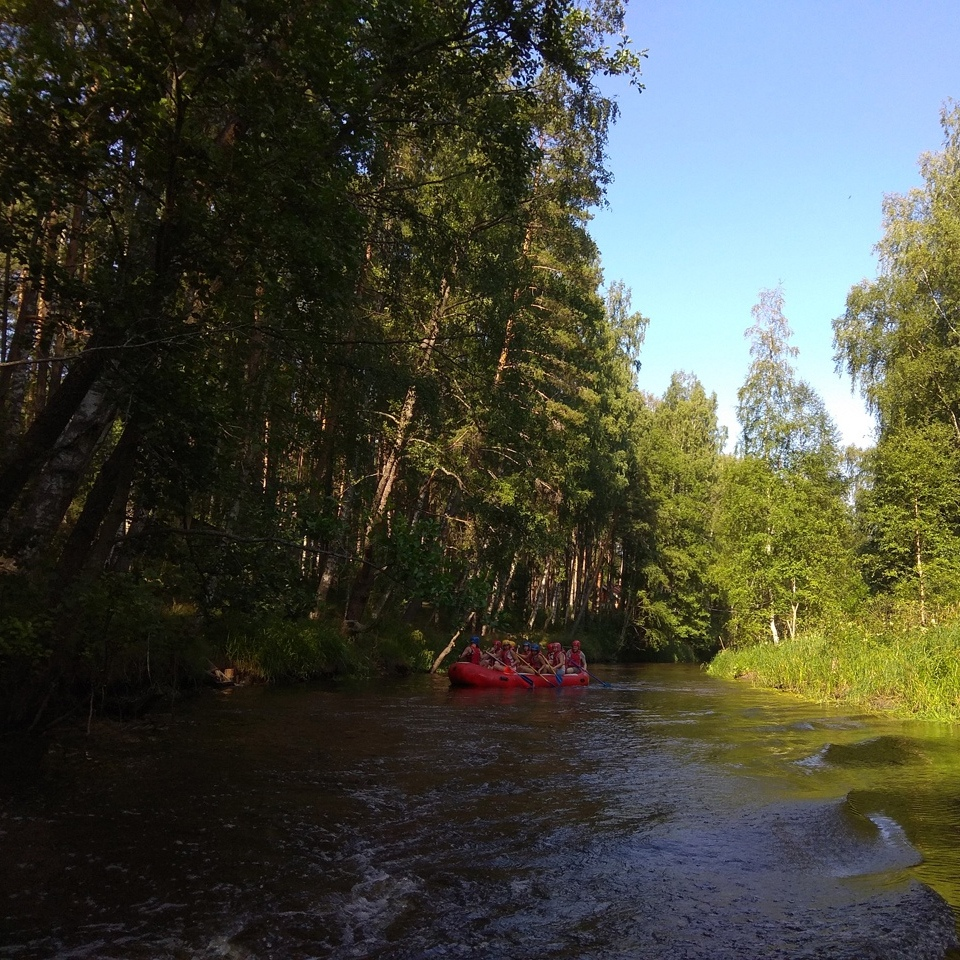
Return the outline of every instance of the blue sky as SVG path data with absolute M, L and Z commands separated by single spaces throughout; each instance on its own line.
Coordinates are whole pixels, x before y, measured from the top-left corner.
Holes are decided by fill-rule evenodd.
M 940 108 L 948 98 L 960 99 L 960 6 L 956 0 L 736 0 L 631 0 L 627 28 L 637 48 L 647 48 L 642 94 L 617 81 L 605 85 L 616 94 L 622 115 L 610 138 L 609 157 L 615 180 L 608 192 L 609 207 L 597 212 L 590 231 L 599 245 L 606 282 L 621 280 L 632 290 L 633 306 L 650 319 L 639 379 L 640 388 L 661 395 L 675 369 L 694 373 L 718 399 L 720 420 L 736 439 L 735 396 L 750 363 L 745 332 L 760 290 L 782 284 L 786 315 L 794 332 L 797 374 L 819 391 L 847 443 L 869 444 L 872 424 L 846 378 L 834 372 L 831 320 L 843 313 L 849 287 L 877 273 L 874 245 L 882 238 L 882 197 L 919 186 L 918 155 L 941 148 Z

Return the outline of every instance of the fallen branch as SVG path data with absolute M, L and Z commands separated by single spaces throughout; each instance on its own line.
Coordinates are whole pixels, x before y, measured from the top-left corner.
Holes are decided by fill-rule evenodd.
M 461 627 L 453 636 L 446 647 L 438 656 L 434 661 L 430 671 L 431 674 L 436 673 L 441 663 L 454 648 L 464 631 L 464 628 Z

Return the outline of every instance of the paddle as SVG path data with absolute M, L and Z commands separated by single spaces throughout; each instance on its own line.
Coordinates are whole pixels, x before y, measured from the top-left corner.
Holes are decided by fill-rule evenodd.
M 537 671 L 538 676 L 543 677 L 551 687 L 555 686 L 559 687 L 563 687 L 563 681 L 554 673 L 546 673 L 542 672 L 547 668 L 545 667 Z
M 523 659 L 524 664 L 534 670 L 536 675 L 538 675 L 544 678 L 545 682 L 547 682 L 547 677 L 543 672 L 544 667 L 538 668 L 527 660 Z M 525 674 L 519 672 L 519 669 L 516 674 L 522 677 L 529 682 L 530 686 L 533 687 L 534 683 L 533 679 Z M 558 687 L 562 686 L 562 682 L 558 680 L 553 675 L 553 679 L 556 680 L 556 686 Z
M 523 674 L 506 664 L 504 664 L 502 660 L 491 653 L 491 657 L 499 663 L 505 668 L 505 673 L 518 676 L 522 679 L 532 688 L 534 684 L 533 680 L 529 677 Z
M 545 660 L 545 669 L 549 670 L 556 680 L 559 688 L 564 687 L 564 677 L 566 672 L 565 663 L 556 664 L 551 662 L 549 655 Z
M 544 670 L 549 670 L 549 666 L 545 665 L 540 668 L 535 668 L 537 673 L 546 680 L 548 675 Z M 555 675 L 557 674 L 551 672 L 549 675 L 557 687 L 562 687 L 562 681 Z
M 557 673 L 555 668 L 548 662 L 544 668 L 548 671 L 550 676 L 554 679 L 558 688 L 562 688 L 564 684 L 562 675 Z
M 532 688 L 534 687 L 534 682 L 532 678 L 520 672 L 515 670 L 511 670 L 512 674 L 519 677 L 523 680 Z
M 582 671 L 586 673 L 589 677 L 599 683 L 604 687 L 611 688 L 612 686 L 609 682 L 604 681 L 597 677 L 593 674 L 586 670 Z

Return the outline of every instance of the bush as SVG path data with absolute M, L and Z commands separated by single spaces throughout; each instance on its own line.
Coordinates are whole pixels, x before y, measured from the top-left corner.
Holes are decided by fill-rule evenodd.
M 246 628 L 235 630 L 225 644 L 224 654 L 241 674 L 252 679 L 270 682 L 297 681 L 344 674 L 355 675 L 367 672 L 354 643 L 332 624 L 314 620 L 292 621 L 274 619 L 250 625 Z
M 371 652 L 375 665 L 379 672 L 386 673 L 403 674 L 411 672 L 425 672 L 430 670 L 436 652 L 430 648 L 422 631 L 404 626 L 400 626 L 374 637 Z

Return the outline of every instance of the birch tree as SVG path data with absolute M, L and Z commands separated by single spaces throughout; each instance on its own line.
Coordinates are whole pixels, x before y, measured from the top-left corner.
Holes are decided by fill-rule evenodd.
M 856 593 L 850 519 L 846 504 L 836 430 L 819 396 L 797 375 L 792 362 L 798 351 L 790 342 L 792 332 L 783 312 L 784 298 L 780 288 L 762 291 L 757 305 L 753 308 L 754 324 L 745 332 L 751 341 L 751 364 L 738 396 L 737 414 L 742 430 L 736 449 L 737 457 L 726 467 L 717 523 L 722 542 L 716 575 L 728 598 L 731 638 L 752 643 L 766 634 L 773 643 L 795 636 L 799 626 L 840 609 L 845 599 Z

